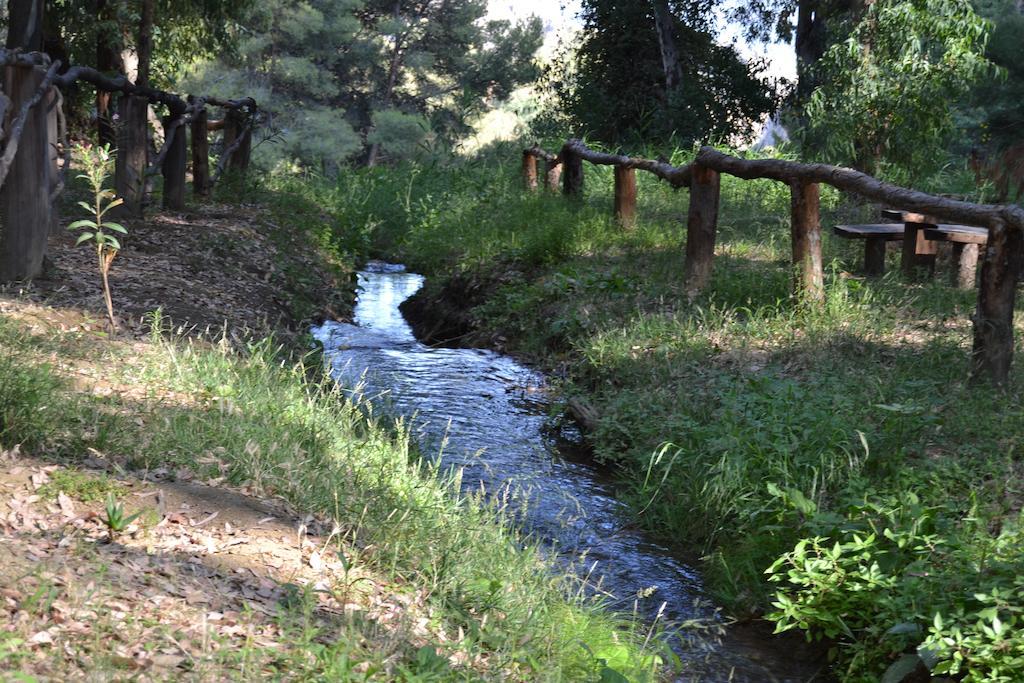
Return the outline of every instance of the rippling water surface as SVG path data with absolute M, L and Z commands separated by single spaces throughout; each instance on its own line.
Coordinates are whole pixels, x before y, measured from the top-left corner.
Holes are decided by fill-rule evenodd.
M 397 306 L 421 287 L 424 278 L 391 264 L 372 263 L 359 276 L 360 292 L 353 324 L 328 322 L 313 331 L 323 344 L 334 374 L 347 387 L 363 381 L 363 394 L 397 414 L 413 417 L 413 432 L 428 453 L 442 451 L 443 462 L 463 468 L 463 486 L 495 493 L 508 490 L 518 502 L 520 524 L 567 563 L 586 553 L 587 568 L 596 561 L 594 576 L 602 576 L 602 588 L 621 600 L 622 609 L 630 609 L 639 591 L 651 593 L 639 605 L 651 620 L 662 610 L 662 621 L 677 623 L 691 619 L 714 619 L 714 611 L 702 597 L 700 578 L 694 568 L 632 527 L 629 512 L 615 497 L 610 481 L 597 468 L 563 458 L 551 433 L 544 377 L 507 356 L 487 350 L 432 348 L 417 342 Z M 688 670 L 684 680 L 733 681 L 809 681 L 811 674 L 779 652 L 773 640 L 730 632 L 719 642 L 678 648 Z

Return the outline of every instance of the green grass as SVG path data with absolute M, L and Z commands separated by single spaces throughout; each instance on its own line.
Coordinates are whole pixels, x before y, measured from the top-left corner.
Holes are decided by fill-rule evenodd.
M 822 307 L 807 307 L 789 295 L 788 188 L 778 183 L 723 178 L 718 248 L 712 285 L 696 301 L 687 301 L 682 282 L 687 195 L 640 175 L 640 222 L 626 233 L 611 220 L 611 170 L 586 166 L 586 198 L 576 203 L 543 193 L 527 194 L 519 186 L 517 149 L 509 146 L 488 157 L 443 166 L 348 172 L 334 184 L 308 182 L 302 190 L 333 210 L 337 241 L 361 245 L 364 254 L 396 259 L 428 275 L 427 296 L 443 299 L 447 283 L 459 280 L 455 293 L 480 292 L 467 306 L 478 344 L 501 336 L 509 349 L 559 372 L 566 395 L 583 395 L 601 416 L 589 438 L 596 456 L 616 469 L 643 525 L 707 556 L 706 572 L 719 599 L 740 616 L 781 610 L 770 603 L 791 600 L 796 617 L 774 616 L 780 627 L 805 628 L 810 637 L 836 638 L 845 680 L 875 680 L 890 663 L 928 637 L 962 639 L 961 653 L 984 681 L 1024 675 L 1024 657 L 990 661 L 984 651 L 1017 652 L 1020 640 L 985 647 L 972 640 L 992 618 L 991 604 L 973 594 L 995 588 L 1004 623 L 1024 608 L 1013 572 L 993 572 L 983 558 L 998 555 L 1003 563 L 1024 571 L 1024 558 L 1008 553 L 1021 511 L 1020 426 L 1024 411 L 1018 390 L 1002 393 L 967 383 L 974 293 L 950 289 L 942 279 L 907 283 L 895 273 L 874 281 L 858 277 L 862 244 L 834 238 L 827 227 L 837 222 L 867 220 L 872 209 L 822 190 L 827 297 Z M 886 579 L 858 589 L 867 602 L 857 603 L 850 588 L 828 586 L 807 568 L 816 561 L 853 577 L 877 564 Z M 843 539 L 873 533 L 881 541 L 843 550 L 843 558 L 809 560 L 800 539 Z M 860 614 L 833 632 L 823 614 L 844 614 L 850 609 Z M 897 639 L 884 633 L 901 622 L 914 625 Z M 884 530 L 910 544 L 889 549 Z M 780 583 L 767 582 L 765 570 L 775 562 Z M 952 662 L 954 645 L 932 645 Z M 936 612 L 947 619 L 929 636 Z M 927 534 L 913 525 L 929 519 Z M 1012 386 L 1021 386 L 1019 363 Z
M 454 473 L 437 471 L 415 453 L 406 433 L 378 420 L 368 406 L 351 404 L 331 382 L 309 379 L 308 363 L 286 361 L 271 341 L 252 343 L 246 351 L 154 335 L 146 352 L 79 336 L 30 332 L 13 322 L 0 318 L 0 358 L 18 358 L 18 363 L 0 363 L 0 406 L 6 406 L 1 445 L 30 444 L 34 452 L 73 466 L 93 448 L 124 468 L 141 470 L 190 468 L 206 479 L 226 474 L 232 484 L 246 484 L 263 495 L 282 497 L 302 511 L 325 516 L 337 524 L 337 549 L 351 565 L 381 581 L 383 589 L 421 595 L 433 625 L 451 636 L 448 642 L 419 645 L 404 641 L 377 644 L 380 634 L 371 623 L 349 622 L 328 642 L 308 619 L 296 618 L 294 647 L 283 653 L 237 652 L 238 661 L 219 663 L 230 671 L 276 671 L 287 677 L 329 678 L 357 671 L 408 681 L 476 679 L 586 680 L 611 667 L 637 681 L 652 678 L 658 658 L 653 646 L 641 647 L 646 632 L 640 625 L 601 611 L 602 606 L 582 596 L 581 579 L 559 573 L 511 525 L 504 511 L 475 496 L 459 494 Z M 103 370 L 108 380 L 148 387 L 146 400 L 76 394 L 57 380 L 43 361 L 63 349 Z M 64 483 L 89 492 L 98 484 L 69 473 Z M 447 658 L 458 651 L 470 665 L 451 668 Z

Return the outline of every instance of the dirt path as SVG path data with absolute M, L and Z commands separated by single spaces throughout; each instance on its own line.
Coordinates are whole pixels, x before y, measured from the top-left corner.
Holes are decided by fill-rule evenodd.
M 115 308 L 126 332 L 143 333 L 148 329 L 143 317 L 159 308 L 167 322 L 193 334 L 228 329 L 232 335 L 263 337 L 271 333 L 284 338 L 304 330 L 309 319 L 325 315 L 344 320 L 350 312 L 351 284 L 345 281 L 345 264 L 325 265 L 302 240 L 302 235 L 277 225 L 267 211 L 259 207 L 211 205 L 180 213 L 159 213 L 145 220 L 128 222 L 129 235 L 115 261 L 110 278 Z M 58 311 L 64 327 L 86 329 L 103 327 L 104 314 L 102 294 L 93 251 L 85 246 L 75 248 L 73 234 L 67 232 L 51 237 L 44 276 L 30 283 L 0 289 L 0 299 L 30 300 Z
M 244 678 L 271 672 L 266 653 L 296 647 L 296 629 L 317 629 L 319 638 L 337 637 L 355 617 L 379 624 L 380 645 L 393 640 L 395 648 L 425 632 L 426 619 L 411 618 L 409 607 L 417 602 L 413 594 L 399 595 L 366 576 L 350 571 L 332 543 L 331 529 L 321 521 L 296 514 L 279 501 L 256 499 L 219 481 L 190 483 L 188 473 L 177 472 L 178 481 L 167 481 L 167 472 L 150 472 L 146 478 L 115 476 L 101 470 L 72 470 L 24 456 L 15 449 L 0 454 L 0 577 L 0 612 L 6 617 L 0 631 L 0 667 L 46 678 L 105 671 L 157 679 L 183 676 L 214 680 L 229 671 Z M 129 513 L 140 516 L 123 531 L 115 534 L 108 526 L 103 493 L 115 496 Z

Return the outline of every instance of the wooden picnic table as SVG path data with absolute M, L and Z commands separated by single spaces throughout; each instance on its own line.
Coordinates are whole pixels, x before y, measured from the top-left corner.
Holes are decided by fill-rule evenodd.
M 881 211 L 883 218 L 900 221 L 904 224 L 903 245 L 901 268 L 906 277 L 913 277 L 918 266 L 923 266 L 933 275 L 940 241 L 952 243 L 952 260 L 955 266 L 950 275 L 951 284 L 964 288 L 974 288 L 980 246 L 987 242 L 988 230 L 984 227 L 965 225 L 943 224 L 935 217 L 920 213 L 888 208 Z

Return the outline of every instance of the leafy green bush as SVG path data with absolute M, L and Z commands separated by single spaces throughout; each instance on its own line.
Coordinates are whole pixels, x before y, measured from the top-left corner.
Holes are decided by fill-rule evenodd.
M 916 669 L 925 668 L 936 674 L 965 676 L 964 680 L 989 683 L 1017 681 L 1024 675 L 1024 633 L 1017 627 L 1024 612 L 1024 560 L 1019 551 L 1024 535 L 1017 521 L 997 534 L 979 533 L 971 519 L 955 526 L 943 508 L 923 506 L 915 493 L 907 493 L 896 501 L 862 503 L 851 507 L 846 517 L 824 516 L 807 522 L 817 533 L 801 540 L 767 570 L 770 581 L 781 584 L 768 618 L 776 623 L 776 631 L 803 630 L 809 640 L 842 641 L 831 653 L 841 664 L 844 681 L 899 681 Z

